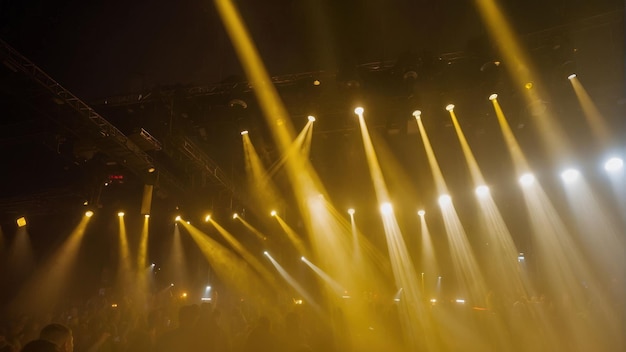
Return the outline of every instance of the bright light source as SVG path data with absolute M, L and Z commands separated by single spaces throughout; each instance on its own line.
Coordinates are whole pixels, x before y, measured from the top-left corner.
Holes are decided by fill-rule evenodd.
M 499 96 L 495 93 L 494 93 L 490 95 L 489 98 L 490 101 L 496 100 L 498 97 Z
M 247 135 L 249 132 L 246 130 L 244 130 L 240 132 L 241 135 L 244 136 L 242 135 Z
M 264 251 L 263 254 L 269 257 L 269 255 L 268 251 Z
M 465 300 L 463 299 L 456 299 L 455 302 L 460 304 L 464 304 L 465 302 Z
M 187 224 L 190 225 L 190 221 L 186 221 Z
M 235 219 L 236 219 L 240 216 L 236 213 L 233 213 L 233 214 L 232 218 Z
M 294 300 L 294 304 L 298 305 L 302 305 L 303 304 L 303 300 L 301 299 L 295 300 L 294 298 L 293 302 Z
M 425 215 L 425 211 L 423 210 L 418 210 L 417 214 L 421 217 L 423 217 Z
M 420 119 L 421 115 L 421 111 L 419 110 L 415 110 L 412 114 L 416 119 Z
M 306 260 L 304 256 L 301 256 L 301 260 L 303 261 L 307 261 Z
M 179 215 L 178 214 L 175 218 L 175 222 L 176 221 L 178 222 L 182 220 L 181 216 Z
M 455 105 L 453 104 L 449 104 L 446 106 L 446 110 L 449 111 L 453 111 L 455 107 Z
M 111 306 L 111 308 L 117 308 L 118 306 L 118 304 L 114 303 L 112 303 Z
M 358 108 L 355 108 L 354 112 L 356 113 L 354 114 L 361 115 L 364 113 L 364 109 L 361 107 L 356 107 Z
M 206 291 L 210 291 L 211 290 L 211 286 L 206 286 L 205 290 L 206 288 Z
M 119 212 L 117 213 L 118 217 L 122 217 L 126 214 L 123 212 Z
M 430 303 L 434 303 L 432 304 L 437 303 L 437 300 L 433 298 L 434 299 L 430 299 Z
M 383 215 L 389 215 L 393 213 L 393 208 L 391 204 L 392 203 L 386 202 L 384 203 L 382 203 L 380 207 L 380 210 Z
M 147 171 L 150 173 L 156 172 L 154 171 L 157 170 L 153 167 L 149 167 Z
M 571 73 L 568 77 L 568 80 L 571 80 L 577 77 L 577 76 L 574 72 L 572 75 Z
M 578 170 L 569 168 L 571 169 L 564 170 L 561 174 L 561 177 L 563 181 L 567 183 L 571 183 L 577 180 L 580 175 L 580 173 Z
M 207 214 L 204 219 L 206 221 L 204 222 L 209 222 L 211 219 L 211 215 L 209 214 Z
M 275 217 L 277 214 L 276 210 L 272 210 L 270 214 L 272 217 Z
M 18 227 L 22 227 L 26 226 L 27 223 L 25 217 L 21 217 L 16 220 Z
M 443 206 L 451 204 L 451 199 L 450 195 L 444 194 L 445 195 L 441 195 L 438 199 L 438 203 L 439 201 L 440 206 Z
M 533 83 L 531 82 L 529 82 L 525 84 L 524 87 L 528 90 L 532 89 L 533 87 Z
M 94 212 L 90 210 L 89 210 L 85 212 L 85 216 L 88 217 L 92 217 L 94 214 Z
M 519 253 L 518 258 L 517 256 L 518 262 L 520 262 L 524 261 L 525 258 L 524 253 Z
M 308 117 L 308 121 L 311 122 L 317 121 L 315 120 L 317 119 L 313 116 L 309 115 Z
M 605 162 L 604 167 L 606 171 L 611 172 L 615 172 L 621 170 L 623 167 L 623 159 L 616 157 L 612 157 Z
M 181 294 L 181 298 L 185 298 L 189 295 L 185 292 L 184 292 Z
M 89 202 L 88 201 L 84 201 L 83 204 L 85 206 L 89 205 Z
M 519 179 L 519 183 L 523 186 L 528 186 L 532 185 L 535 181 L 535 176 L 531 173 L 524 173 Z
M 351 216 L 355 214 L 355 209 L 351 208 L 348 209 L 348 214 L 351 215 Z
M 175 285 L 172 283 L 171 282 L 170 287 L 173 287 Z
M 154 267 L 156 266 L 155 263 L 152 263 L 151 266 Z
M 489 187 L 485 185 L 481 185 L 477 187 L 476 186 L 475 192 L 479 197 L 483 197 L 488 195 L 490 192 Z
M 322 84 L 321 83 L 319 80 L 314 80 L 313 83 L 314 86 L 318 86 Z

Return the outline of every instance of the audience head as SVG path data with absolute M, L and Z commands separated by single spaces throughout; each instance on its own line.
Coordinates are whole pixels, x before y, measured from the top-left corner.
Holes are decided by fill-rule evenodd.
M 50 341 L 42 339 L 37 339 L 29 342 L 22 347 L 21 352 L 59 352 L 58 346 L 54 343 Z
M 52 323 L 47 325 L 41 330 L 40 335 L 40 339 L 45 340 L 51 342 L 57 346 L 60 352 L 73 352 L 73 337 L 72 332 L 70 328 L 62 324 L 56 323 Z

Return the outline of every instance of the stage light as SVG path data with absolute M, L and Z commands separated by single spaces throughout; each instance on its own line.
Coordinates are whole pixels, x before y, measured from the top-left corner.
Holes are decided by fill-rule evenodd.
M 90 210 L 89 210 L 85 212 L 85 216 L 88 217 L 92 217 L 94 214 L 94 212 Z
M 483 197 L 488 195 L 490 191 L 488 186 L 484 185 L 479 185 L 481 186 L 476 187 L 475 192 L 479 197 Z
M 313 83 L 314 86 L 318 86 L 322 84 L 321 83 L 319 80 L 314 80 Z
M 438 198 L 438 203 L 439 201 L 440 206 L 448 205 L 451 204 L 451 199 L 450 195 L 444 194 Z
M 149 167 L 147 171 L 150 173 L 153 173 L 156 169 L 153 167 L 150 167 L 150 169 Z
M 524 87 L 528 90 L 532 89 L 533 87 L 533 83 L 531 82 L 529 82 L 525 84 Z
M 178 214 L 175 218 L 175 221 L 178 222 L 182 220 L 181 216 L 179 215 Z
M 120 211 L 120 212 L 117 213 L 118 217 L 122 217 L 126 214 L 125 213 Z
M 205 290 L 206 288 L 206 291 L 210 291 L 211 290 L 211 286 L 206 286 Z
M 170 287 L 173 287 L 175 285 L 172 283 L 171 282 Z
M 233 213 L 232 218 L 234 219 L 236 219 L 240 216 L 236 213 Z
M 355 108 L 354 112 L 356 113 L 354 114 L 361 115 L 365 112 L 364 111 L 363 107 L 358 107 L 356 108 Z
M 415 110 L 412 114 L 416 119 L 420 119 L 421 117 L 421 111 L 419 110 Z
M 495 93 L 494 93 L 490 95 L 489 98 L 490 101 L 496 100 L 498 97 L 499 96 Z
M 455 105 L 453 104 L 448 104 L 445 109 L 448 111 L 453 111 L 455 107 Z
M 16 222 L 18 226 L 18 227 L 22 227 L 26 226 L 27 223 L 25 217 L 21 217 L 17 219 Z
M 313 116 L 309 115 L 308 117 L 308 121 L 311 122 L 317 121 L 315 120 L 317 119 Z
M 273 218 L 274 217 L 277 215 L 277 212 L 274 210 L 272 210 L 270 214 Z
M 464 304 L 465 302 L 465 300 L 463 299 L 456 299 L 455 302 L 460 304 Z
M 152 263 L 151 266 L 152 267 L 154 268 L 156 265 L 155 263 Z
M 84 201 L 83 204 L 84 206 L 88 206 L 89 204 L 89 202 L 88 201 Z
M 574 72 L 572 75 L 571 73 L 568 77 L 568 80 L 571 80 L 577 77 L 577 76 Z
M 418 210 L 417 214 L 421 217 L 425 216 L 425 211 L 423 210 Z
M 186 221 L 187 224 L 190 225 L 190 221 Z
M 241 135 L 244 136 L 242 135 L 247 135 L 249 132 L 246 130 L 244 130 L 240 132 Z
M 209 222 L 211 219 L 211 215 L 209 214 L 207 214 L 204 219 L 206 221 L 204 222 Z
M 616 157 L 612 157 L 606 161 L 604 165 L 604 169 L 609 172 L 615 172 L 621 170 L 623 167 L 623 159 Z
M 563 181 L 567 183 L 571 183 L 575 181 L 579 177 L 580 173 L 578 170 L 569 168 L 571 169 L 564 170 L 561 174 L 561 177 Z
M 185 292 L 184 291 L 181 295 L 181 298 L 187 298 L 188 294 Z
M 268 251 L 264 251 L 263 253 L 264 255 L 269 257 L 269 255 Z
M 351 215 L 351 216 L 355 214 L 355 209 L 351 208 L 348 209 L 348 214 Z
M 386 202 L 384 203 L 382 203 L 380 207 L 380 210 L 383 215 L 389 215 L 393 213 L 393 208 L 391 204 L 392 203 Z
M 535 176 L 531 173 L 524 173 L 519 179 L 519 183 L 523 186 L 528 186 L 532 185 L 535 181 Z
M 306 261 L 306 260 L 304 256 L 301 256 L 301 261 Z

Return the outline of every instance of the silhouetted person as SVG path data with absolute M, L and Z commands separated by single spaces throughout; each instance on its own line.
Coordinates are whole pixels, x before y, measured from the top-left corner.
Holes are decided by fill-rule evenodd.
M 21 352 L 58 352 L 60 351 L 57 345 L 50 341 L 42 339 L 35 339 L 25 344 L 21 350 Z
M 72 332 L 70 328 L 62 324 L 56 323 L 52 323 L 45 326 L 41 331 L 39 337 L 40 339 L 50 341 L 58 347 L 58 351 L 63 352 L 73 352 L 74 347 L 73 340 L 73 336 Z
M 180 308 L 179 313 L 179 324 L 177 328 L 163 334 L 157 341 L 156 346 L 156 350 L 160 352 L 170 352 L 174 351 L 189 352 L 203 351 L 202 346 L 196 332 L 195 325 L 199 316 L 199 307 L 196 305 L 188 305 Z
M 244 347 L 244 352 L 274 352 L 277 348 L 277 342 L 275 337 L 271 331 L 270 321 L 267 317 L 261 316 L 258 320 L 255 328 L 249 334 Z

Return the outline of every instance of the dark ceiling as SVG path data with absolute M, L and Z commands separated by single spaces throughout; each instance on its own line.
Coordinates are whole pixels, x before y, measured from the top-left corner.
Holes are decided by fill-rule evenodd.
M 256 100 L 211 1 L 65 1 L 0 1 L 0 38 L 7 43 L 1 54 L 5 64 L 0 69 L 1 158 L 4 172 L 0 184 L 0 209 L 3 225 L 12 222 L 18 214 L 47 219 L 52 214 L 67 214 L 83 207 L 83 202 L 109 210 L 125 207 L 138 211 L 144 183 L 156 185 L 155 206 L 172 213 L 177 206 L 191 213 L 212 209 L 216 212 L 247 209 L 251 213 L 266 211 L 250 207 L 246 193 L 240 130 L 247 129 L 268 168 L 280 158 L 267 132 Z M 265 63 L 298 129 L 304 125 L 307 114 L 317 115 L 311 160 L 340 206 L 359 196 L 363 202 L 371 200 L 369 178 L 353 178 L 366 173 L 353 107 L 364 103 L 372 129 L 386 142 L 406 177 L 415 180 L 413 192 L 421 206 L 429 206 L 434 195 L 430 172 L 409 113 L 418 107 L 432 118 L 427 127 L 453 188 L 461 189 L 467 177 L 455 137 L 442 106 L 454 101 L 482 167 L 493 172 L 492 183 L 505 182 L 501 169 L 510 167 L 507 154 L 493 152 L 502 141 L 486 96 L 497 89 L 509 117 L 529 155 L 540 155 L 528 116 L 531 111 L 503 69 L 489 64 L 501 59 L 470 1 L 401 0 L 293 1 L 236 1 Z M 617 135 L 624 136 L 623 1 L 531 1 L 504 1 L 502 5 L 552 93 L 552 100 L 543 102 L 557 109 L 569 133 L 578 141 L 586 137 L 583 119 L 568 82 L 562 78 L 576 69 Z M 30 61 L 94 111 L 92 117 L 55 95 L 55 91 L 8 61 L 10 46 Z M 103 141 L 96 126 L 85 121 L 102 118 L 134 147 L 125 149 L 120 141 Z M 582 155 L 600 152 L 584 143 L 576 146 Z M 149 166 L 156 166 L 157 173 L 146 173 Z

